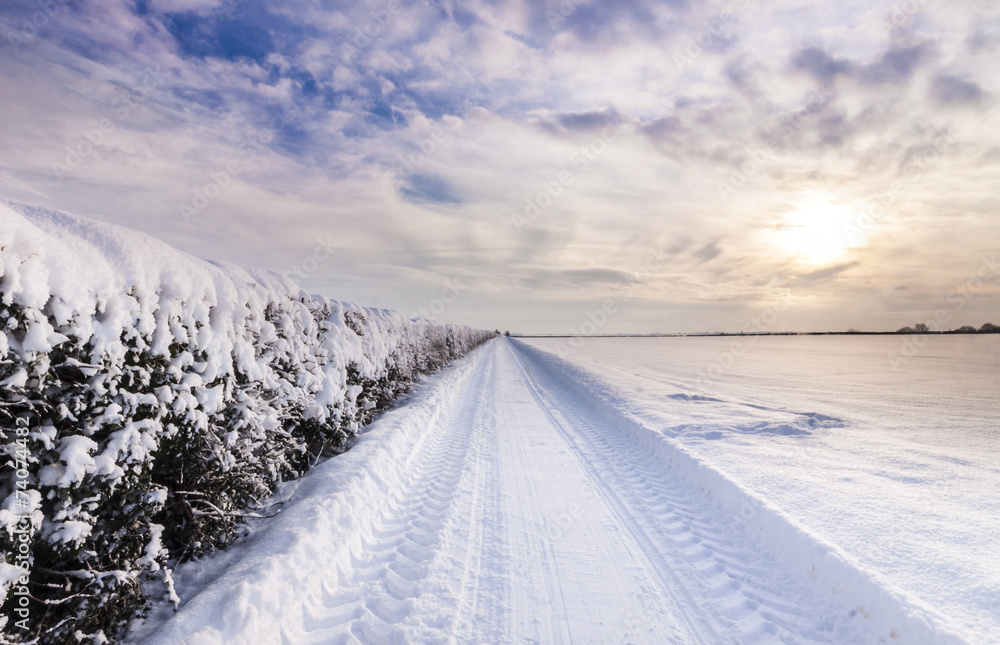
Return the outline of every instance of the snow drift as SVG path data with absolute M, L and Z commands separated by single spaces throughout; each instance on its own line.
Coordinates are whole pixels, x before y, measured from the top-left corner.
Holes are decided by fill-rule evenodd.
M 0 629 L 7 640 L 74 641 L 117 629 L 153 592 L 174 595 L 168 562 L 221 548 L 239 534 L 242 519 L 260 507 L 280 482 L 299 476 L 321 456 L 345 449 L 358 429 L 408 387 L 415 375 L 438 368 L 492 336 L 489 332 L 404 318 L 398 313 L 359 307 L 307 294 L 281 275 L 196 260 L 144 235 L 74 216 L 13 203 L 0 203 L 0 420 L 9 467 L 0 478 L 0 528 L 0 583 L 6 602 Z

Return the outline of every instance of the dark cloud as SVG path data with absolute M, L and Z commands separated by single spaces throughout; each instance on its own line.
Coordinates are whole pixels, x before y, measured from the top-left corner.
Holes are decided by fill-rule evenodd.
M 718 240 L 713 240 L 696 251 L 694 254 L 701 262 L 707 262 L 719 256 L 722 252 L 722 250 L 718 243 Z
M 864 120 L 863 115 L 849 119 L 843 108 L 838 105 L 834 94 L 827 92 L 810 92 L 800 98 L 796 107 L 782 111 L 765 120 L 761 120 L 762 124 L 758 131 L 758 139 L 767 142 L 774 148 L 788 152 L 810 152 L 839 146 L 845 143 L 859 127 L 859 122 Z
M 605 289 L 623 283 L 632 283 L 636 277 L 630 272 L 617 269 L 600 267 L 577 269 L 566 269 L 547 267 L 519 267 L 519 271 L 523 277 L 521 282 L 526 286 L 541 290 L 590 289 Z
M 940 75 L 935 78 L 930 89 L 931 98 L 941 105 L 979 105 L 987 99 L 987 93 L 977 84 L 973 81 L 955 76 L 949 75 Z
M 610 108 L 605 110 L 581 112 L 560 112 L 534 122 L 536 126 L 549 135 L 563 137 L 579 133 L 600 133 L 605 129 L 621 123 L 622 117 L 616 110 Z
M 508 30 L 503 33 L 509 37 L 519 42 L 532 49 L 541 50 L 545 48 L 545 46 L 533 40 L 522 34 L 521 34 Z
M 800 50 L 792 57 L 792 65 L 795 69 L 808 73 L 816 79 L 826 84 L 831 82 L 839 75 L 849 73 L 853 68 L 852 62 L 842 59 L 838 59 L 833 57 L 824 50 L 818 47 L 812 46 Z
M 967 37 L 966 44 L 970 52 L 974 54 L 978 54 L 992 52 L 1000 42 L 1000 35 L 982 30 L 978 30 Z
M 813 287 L 830 281 L 846 271 L 858 265 L 858 261 L 843 262 L 804 273 L 786 275 L 773 281 L 773 286 L 795 290 Z
M 563 113 L 557 116 L 555 120 L 562 127 L 570 131 L 593 131 L 602 129 L 617 122 L 620 118 L 616 111 L 612 110 L 571 113 Z
M 238 11 L 228 12 L 204 16 L 191 12 L 164 15 L 163 21 L 170 34 L 175 38 L 184 53 L 192 56 L 221 58 L 228 60 L 248 59 L 260 63 L 277 48 L 271 31 L 284 22 L 280 16 L 271 15 L 260 2 L 241 2 Z M 284 24 L 286 30 L 293 27 L 289 24 Z
M 544 3 L 530 3 L 533 28 L 538 38 L 544 38 L 545 34 L 552 35 L 561 31 L 569 31 L 583 41 L 589 43 L 614 41 L 626 31 L 630 36 L 647 38 L 661 36 L 656 27 L 656 16 L 652 7 L 663 6 L 682 11 L 688 7 L 688 0 L 630 0 L 598 1 L 581 4 L 564 0 L 550 0 Z
M 845 262 L 806 273 L 796 276 L 797 280 L 793 283 L 798 286 L 813 286 L 820 283 L 827 282 L 845 271 L 857 265 L 857 262 Z
M 934 50 L 929 44 L 923 43 L 918 45 L 908 46 L 893 46 L 888 49 L 872 64 L 864 68 L 863 75 L 866 80 L 873 83 L 897 83 L 909 80 L 921 63 L 930 59 Z
M 407 201 L 420 204 L 432 203 L 443 204 L 459 204 L 463 202 L 449 182 L 440 176 L 431 174 L 413 174 L 405 180 L 405 184 L 400 189 L 400 193 Z
M 556 272 L 556 275 L 578 286 L 591 286 L 603 284 L 607 285 L 614 284 L 633 277 L 633 274 L 629 272 L 610 268 L 589 268 L 585 269 L 576 269 L 560 270 Z
M 741 55 L 727 63 L 725 70 L 725 74 L 728 80 L 736 87 L 745 90 L 753 89 L 753 77 L 756 70 L 756 58 L 748 55 Z
M 752 132 L 748 131 L 743 121 L 748 115 L 747 106 L 741 102 L 728 100 L 711 102 L 689 102 L 665 115 L 640 125 L 640 130 L 664 155 L 679 161 L 706 160 L 727 165 L 737 165 L 745 159 L 747 146 L 752 143 Z M 762 115 L 759 120 L 769 119 L 771 115 Z
M 459 7 L 455 7 L 452 12 L 452 19 L 461 27 L 467 29 L 478 22 L 478 19 L 476 15 Z
M 653 120 L 641 126 L 642 132 L 654 140 L 661 140 L 671 135 L 679 133 L 682 128 L 681 120 L 675 115 L 668 115 Z
M 794 69 L 807 73 L 817 80 L 826 85 L 830 84 L 839 76 L 851 77 L 869 84 L 901 83 L 910 80 L 920 65 L 932 58 L 935 49 L 927 43 L 906 46 L 893 45 L 884 51 L 876 60 L 866 65 L 848 59 L 835 57 L 819 46 L 811 46 L 800 50 L 792 57 L 791 64 Z

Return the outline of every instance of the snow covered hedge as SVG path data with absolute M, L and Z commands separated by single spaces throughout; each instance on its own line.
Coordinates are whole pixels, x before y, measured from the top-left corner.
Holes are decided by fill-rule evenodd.
M 300 476 L 321 455 L 345 449 L 352 435 L 406 388 L 416 374 L 436 369 L 491 337 L 493 333 L 408 319 L 394 312 L 368 309 L 309 295 L 281 275 L 198 261 L 148 237 L 74 216 L 11 203 L 0 203 L 0 420 L 6 461 L 0 480 L 0 598 L 4 599 L 0 636 L 10 642 L 102 642 L 145 605 L 150 594 L 173 594 L 168 560 L 188 558 L 220 548 L 238 536 L 241 520 L 272 493 L 278 483 Z

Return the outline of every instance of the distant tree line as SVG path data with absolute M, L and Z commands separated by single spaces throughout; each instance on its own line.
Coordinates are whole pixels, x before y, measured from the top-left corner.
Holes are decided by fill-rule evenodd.
M 936 333 L 953 334 L 962 333 L 1000 333 L 1000 326 L 990 323 L 984 323 L 978 330 L 972 326 L 963 326 L 953 330 L 934 332 Z M 913 327 L 903 327 L 895 333 L 902 334 L 924 334 L 932 332 L 926 323 L 918 323 Z

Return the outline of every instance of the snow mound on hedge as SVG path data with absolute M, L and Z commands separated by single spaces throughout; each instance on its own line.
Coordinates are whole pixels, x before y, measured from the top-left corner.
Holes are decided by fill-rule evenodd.
M 171 595 L 168 560 L 210 551 L 234 539 L 245 512 L 258 506 L 280 482 L 300 475 L 322 455 L 345 449 L 358 428 L 407 388 L 417 374 L 438 368 L 492 336 L 486 331 L 409 319 L 393 311 L 364 308 L 308 294 L 281 274 L 198 260 L 145 235 L 119 227 L 14 202 L 0 202 L 0 423 L 5 435 L 5 451 L 28 478 L 8 469 L 0 479 L 0 544 L 7 563 L 16 565 L 14 543 L 18 528 L 30 527 L 32 556 L 54 564 L 32 574 L 35 595 L 73 599 L 60 605 L 66 612 L 35 611 L 55 624 L 59 615 L 82 616 L 49 636 L 116 626 L 146 594 L 151 578 L 162 580 Z

